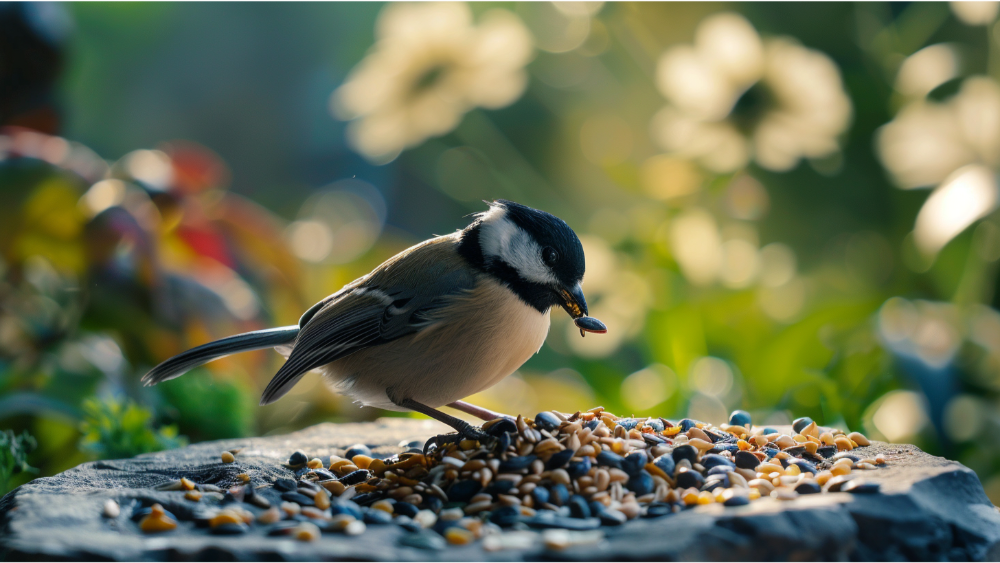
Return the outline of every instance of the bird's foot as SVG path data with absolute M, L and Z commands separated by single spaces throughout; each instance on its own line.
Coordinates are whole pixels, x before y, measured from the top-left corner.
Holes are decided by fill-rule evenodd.
M 466 439 L 476 441 L 489 447 L 496 443 L 497 438 L 488 434 L 480 428 L 462 421 L 462 424 L 456 426 L 456 433 L 438 435 L 430 438 L 424 445 L 424 453 L 427 454 L 434 448 L 440 448 L 448 444 L 459 442 Z

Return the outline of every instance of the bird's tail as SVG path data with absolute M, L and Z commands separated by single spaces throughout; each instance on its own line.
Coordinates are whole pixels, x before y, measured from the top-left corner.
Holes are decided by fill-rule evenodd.
M 156 366 L 141 379 L 146 386 L 151 386 L 161 382 L 178 377 L 197 366 L 235 353 L 270 348 L 293 343 L 300 329 L 298 325 L 289 326 L 250 332 L 225 338 L 188 350 L 169 359 Z

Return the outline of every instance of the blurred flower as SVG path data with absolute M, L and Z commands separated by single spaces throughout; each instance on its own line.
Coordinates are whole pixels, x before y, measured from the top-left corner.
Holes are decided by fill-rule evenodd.
M 923 99 L 915 101 L 904 107 L 892 121 L 876 133 L 876 144 L 880 158 L 899 186 L 905 189 L 934 186 L 960 167 L 976 163 L 995 168 L 1000 167 L 1000 86 L 991 79 L 980 75 L 965 79 L 958 94 L 941 103 Z
M 950 5 L 952 13 L 962 22 L 971 26 L 988 25 L 996 19 L 1000 8 L 1000 2 L 990 1 L 951 1 Z
M 925 405 L 922 398 L 919 394 L 912 391 L 897 390 L 889 392 L 874 405 L 874 412 L 871 418 L 875 428 L 890 442 L 904 441 L 917 435 L 928 422 Z
M 655 115 L 652 134 L 666 150 L 694 159 L 713 172 L 724 173 L 741 169 L 752 158 L 762 167 L 777 171 L 789 170 L 802 158 L 820 158 L 834 154 L 840 149 L 836 138 L 846 130 L 851 116 L 851 103 L 844 90 L 837 67 L 825 54 L 804 47 L 785 37 L 763 40 L 743 17 L 731 12 L 710 16 L 697 27 L 694 44 L 672 47 L 660 59 L 657 71 L 658 88 L 671 104 Z
M 905 96 L 918 97 L 925 96 L 938 86 L 958 76 L 960 64 L 960 58 L 957 48 L 952 44 L 941 43 L 924 48 L 911 55 L 904 60 L 897 73 L 894 86 L 897 91 Z
M 904 107 L 894 120 L 877 131 L 876 142 L 880 158 L 900 188 L 909 189 L 940 184 L 927 200 L 918 215 L 914 231 L 914 239 L 919 249 L 927 256 L 932 257 L 952 239 L 973 223 L 996 208 L 998 187 L 995 175 L 1000 165 L 1000 85 L 990 78 L 975 75 L 964 81 L 959 92 L 945 102 L 936 102 L 921 98 Z
M 343 85 L 333 95 L 331 103 L 335 116 L 352 121 L 347 128 L 348 143 L 357 151 L 374 162 L 385 163 L 394 159 L 402 150 L 418 145 L 428 138 L 445 134 L 454 129 L 467 111 L 479 106 L 494 109 L 509 105 L 521 95 L 528 83 L 524 67 L 532 56 L 532 39 L 522 22 L 510 12 L 494 9 L 483 16 L 479 26 L 473 26 L 471 12 L 465 3 L 430 3 L 426 4 L 390 4 L 380 13 L 375 30 L 377 42 L 363 61 L 354 68 Z

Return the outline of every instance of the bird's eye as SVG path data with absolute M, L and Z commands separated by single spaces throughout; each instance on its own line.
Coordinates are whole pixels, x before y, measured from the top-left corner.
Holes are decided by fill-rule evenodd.
M 542 252 L 542 257 L 545 263 L 550 266 L 554 264 L 558 259 L 558 252 L 554 248 L 550 247 L 545 247 Z

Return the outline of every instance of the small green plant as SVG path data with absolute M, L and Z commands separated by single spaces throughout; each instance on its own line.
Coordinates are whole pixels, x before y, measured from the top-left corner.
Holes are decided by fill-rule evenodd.
M 38 470 L 27 463 L 27 455 L 37 447 L 37 441 L 26 431 L 17 436 L 13 430 L 2 430 L 0 434 L 0 494 L 7 493 L 10 481 L 16 474 L 24 472 L 35 474 Z
M 147 409 L 130 399 L 107 398 L 103 399 L 93 397 L 84 400 L 83 404 L 84 418 L 80 428 L 83 434 L 80 446 L 82 450 L 90 452 L 99 459 L 113 459 L 126 458 L 145 453 L 180 447 L 187 443 L 186 437 L 178 436 L 177 427 L 170 425 L 155 429 L 153 425 L 153 414 Z
M 179 430 L 196 442 L 200 441 L 249 436 L 254 432 L 254 410 L 257 402 L 246 385 L 234 380 L 213 378 L 206 370 L 196 370 L 184 377 L 173 380 L 156 388 L 166 404 L 159 411 L 163 420 L 177 424 Z

